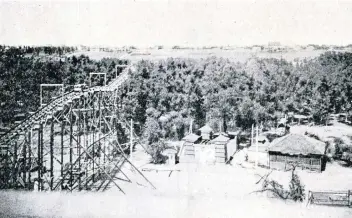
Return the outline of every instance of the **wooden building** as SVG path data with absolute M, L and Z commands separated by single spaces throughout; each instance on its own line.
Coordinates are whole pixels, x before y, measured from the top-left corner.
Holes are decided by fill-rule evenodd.
M 225 163 L 227 160 L 227 143 L 229 142 L 230 138 L 222 134 L 219 135 L 219 136 L 210 141 L 210 145 L 213 146 L 213 147 L 215 151 L 214 156 L 215 154 L 215 161 L 218 163 Z
M 182 141 L 182 145 L 179 152 L 178 157 L 179 155 L 179 162 L 194 162 L 195 160 L 195 148 L 194 144 L 200 142 L 201 137 L 195 134 L 191 133 L 183 138 Z
M 307 136 L 294 134 L 290 134 L 283 137 L 277 139 L 272 142 L 268 150 L 269 156 L 269 167 L 272 169 L 286 170 L 290 170 L 292 166 L 296 166 L 296 169 L 307 169 L 313 171 L 321 172 L 323 168 L 326 147 L 325 143 L 309 137 Z

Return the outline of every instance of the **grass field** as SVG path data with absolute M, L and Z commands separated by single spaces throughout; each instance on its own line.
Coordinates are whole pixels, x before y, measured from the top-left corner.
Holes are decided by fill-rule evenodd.
M 88 56 L 93 59 L 99 60 L 105 57 L 114 58 L 122 58 L 129 59 L 133 61 L 137 61 L 142 59 L 147 60 L 157 60 L 166 59 L 171 57 L 176 58 L 193 58 L 197 59 L 210 57 L 213 56 L 225 58 L 238 62 L 244 62 L 252 57 L 267 58 L 281 58 L 285 59 L 289 61 L 293 61 L 296 59 L 313 58 L 318 56 L 326 50 L 304 50 L 283 52 L 271 53 L 264 51 L 253 51 L 248 49 L 240 48 L 229 50 L 225 50 L 218 48 L 212 49 L 160 49 L 162 50 L 154 49 L 149 49 L 142 52 L 140 51 L 135 51 L 135 53 L 128 54 L 127 52 L 115 52 L 93 51 L 79 51 L 69 55 L 70 56 L 74 55 L 78 56 L 83 54 Z M 144 52 L 146 54 L 140 54 Z

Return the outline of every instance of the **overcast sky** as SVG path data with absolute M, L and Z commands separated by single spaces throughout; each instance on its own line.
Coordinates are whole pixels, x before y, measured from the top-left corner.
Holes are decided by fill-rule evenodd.
M 14 3 L 0 0 L 0 44 L 16 44 L 41 45 L 45 44 L 62 45 L 76 45 L 80 44 L 117 46 L 130 45 L 142 46 L 163 45 L 169 46 L 176 45 L 201 46 L 208 45 L 239 45 L 266 44 L 270 41 L 279 41 L 284 44 L 306 44 L 310 43 L 321 44 L 352 44 L 352 1 L 273 1 L 198 1 L 148 0 L 94 1 L 18 1 Z

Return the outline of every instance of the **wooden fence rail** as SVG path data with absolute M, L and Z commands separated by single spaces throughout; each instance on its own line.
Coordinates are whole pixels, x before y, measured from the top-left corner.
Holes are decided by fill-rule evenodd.
M 312 204 L 324 205 L 337 206 L 345 206 L 352 207 L 352 190 L 347 190 L 349 191 L 309 191 L 308 196 L 308 201 L 307 206 L 309 203 Z

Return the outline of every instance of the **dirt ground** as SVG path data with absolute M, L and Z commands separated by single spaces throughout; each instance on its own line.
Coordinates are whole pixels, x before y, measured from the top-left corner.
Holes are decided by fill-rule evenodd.
M 212 165 L 186 164 L 178 164 L 174 166 L 148 164 L 148 157 L 141 151 L 137 151 L 132 160 L 157 189 L 155 190 L 135 171 L 130 171 L 126 174 L 135 182 L 131 183 L 117 181 L 126 194 L 122 194 L 116 187 L 102 193 L 89 193 L 85 192 L 75 193 L 45 192 L 47 193 L 6 191 L 0 192 L 0 217 L 152 217 L 261 217 L 268 217 L 272 218 L 281 217 L 352 217 L 352 210 L 348 208 L 310 205 L 306 206 L 306 202 L 301 203 L 285 202 L 280 200 L 269 198 L 264 194 L 250 193 L 259 189 L 260 185 L 255 184 L 260 177 L 256 174 L 263 175 L 270 170 L 259 168 L 254 170 L 251 164 L 231 165 L 216 164 Z M 307 190 L 346 190 L 352 186 L 352 169 L 342 167 L 337 164 L 329 164 L 326 171 L 322 173 L 310 173 L 302 171 L 297 172 L 305 186 Z M 290 176 L 290 172 L 273 171 L 271 177 L 287 187 Z

